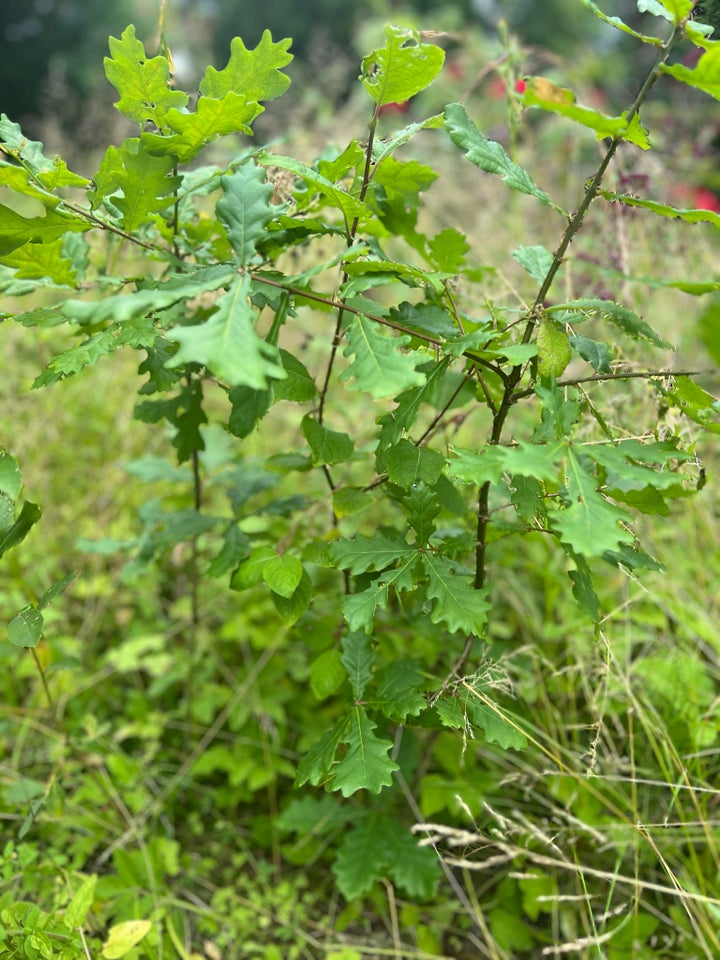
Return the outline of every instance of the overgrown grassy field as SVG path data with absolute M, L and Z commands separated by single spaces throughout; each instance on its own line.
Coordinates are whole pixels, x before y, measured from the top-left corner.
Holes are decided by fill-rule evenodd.
M 86 875 L 98 875 L 84 933 L 86 957 L 299 960 L 577 957 L 581 960 L 720 957 L 720 455 L 716 436 L 672 410 L 659 412 L 658 437 L 679 435 L 692 444 L 707 473 L 704 488 L 641 524 L 658 569 L 597 572 L 604 617 L 591 624 L 571 597 L 564 563 L 540 531 L 517 541 L 498 525 L 488 547 L 492 609 L 485 660 L 468 664 L 468 679 L 487 673 L 493 695 L 483 706 L 528 739 L 527 749 L 506 749 L 472 731 L 390 729 L 401 768 L 379 807 L 363 796 L 342 800 L 318 788 L 295 788 L 296 767 L 318 715 L 329 714 L 328 702 L 313 691 L 312 663 L 338 627 L 320 606 L 288 626 L 261 585 L 240 593 L 192 572 L 204 539 L 180 544 L 146 565 L 142 557 L 143 513 L 150 500 L 179 508 L 191 502 L 193 477 L 187 465 L 176 467 L 169 430 L 133 419 L 139 351 L 119 350 L 98 366 L 39 391 L 29 387 L 68 335 L 63 331 L 3 327 L 2 446 L 19 458 L 28 498 L 42 505 L 45 516 L 20 549 L 3 557 L 0 596 L 6 621 L 65 574 L 78 577 L 46 610 L 44 640 L 31 652 L 0 641 L 0 957 L 76 959 L 63 939 L 61 920 Z M 704 370 L 703 387 L 717 395 L 718 302 L 628 278 L 717 279 L 718 230 L 597 203 L 576 242 L 562 295 L 567 299 L 607 294 L 632 306 L 679 350 L 650 356 L 641 343 L 631 359 L 642 369 Z M 415 140 L 410 154 L 440 171 L 423 214 L 434 231 L 453 226 L 467 234 L 473 260 L 486 274 L 477 303 L 511 292 L 521 312 L 533 290 L 531 280 L 506 252 L 519 243 L 557 243 L 546 217 L 428 137 Z M 561 118 L 521 126 L 515 154 L 542 186 L 572 209 L 600 151 L 592 135 L 573 132 Z M 405 865 L 405 882 L 357 877 L 354 862 L 331 863 L 332 848 L 369 807 L 378 836 L 390 801 L 426 851 Z M 654 107 L 668 144 L 648 170 L 637 166 L 637 151 L 621 152 L 614 177 L 643 176 L 657 194 L 691 174 L 676 103 Z M 261 482 L 254 460 L 294 450 L 302 418 L 285 404 L 270 411 L 272 429 L 243 440 L 243 483 Z M 221 507 L 223 477 L 237 466 L 235 440 L 216 426 L 204 429 L 205 510 Z M 426 617 L 409 625 L 399 600 L 380 621 L 382 643 L 420 658 L 437 643 L 437 627 Z M 293 334 L 308 371 L 319 379 L 332 328 L 328 314 L 304 307 Z M 628 380 L 609 413 L 619 423 L 645 422 L 649 405 L 662 403 L 643 382 Z M 333 429 L 373 422 L 387 408 L 346 392 L 333 410 Z M 318 471 L 280 475 L 275 497 L 312 499 L 325 481 Z M 301 150 L 312 139 L 342 141 L 358 114 L 352 103 L 340 119 L 293 135 Z M 446 448 L 469 447 L 486 432 L 479 414 L 445 426 Z M 100 949 L 110 926 L 148 920 L 149 932 L 137 946 Z M 476 98 L 479 125 L 502 124 L 517 105 Z M 252 521 L 291 540 L 287 516 L 278 509 Z M 341 583 L 319 568 L 317 589 L 337 592 Z M 693 104 L 693 127 L 704 124 L 703 106 Z M 107 537 L 127 550 L 97 547 Z M 348 901 L 337 883 L 360 891 Z

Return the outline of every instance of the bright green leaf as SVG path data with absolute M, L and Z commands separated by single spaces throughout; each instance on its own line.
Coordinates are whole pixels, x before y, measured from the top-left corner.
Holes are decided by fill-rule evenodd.
M 544 377 L 559 378 L 566 368 L 571 358 L 571 348 L 568 335 L 563 324 L 548 318 L 543 318 L 538 328 L 536 340 L 538 348 L 538 374 Z
M 543 283 L 552 265 L 554 259 L 553 254 L 542 245 L 531 246 L 519 245 L 512 253 L 513 257 L 537 283 Z
M 293 595 L 303 576 L 303 565 L 299 559 L 288 554 L 283 554 L 270 558 L 263 567 L 263 580 L 274 592 L 287 599 Z
M 453 227 L 447 227 L 429 241 L 428 248 L 432 261 L 438 270 L 445 273 L 457 273 L 463 265 L 467 254 L 471 248 L 465 236 Z
M 22 489 L 22 478 L 18 461 L 9 453 L 5 450 L 0 449 L 0 489 L 10 500 L 15 501 L 19 498 L 20 493 Z
M 694 5 L 694 0 L 637 0 L 638 12 L 648 12 L 656 16 L 659 16 L 676 25 L 678 25 L 690 15 Z
M 114 104 L 122 113 L 141 124 L 152 119 L 158 127 L 164 127 L 167 111 L 172 108 L 182 109 L 188 102 L 189 98 L 184 92 L 170 89 L 171 73 L 167 58 L 160 56 L 148 59 L 143 45 L 136 37 L 134 26 L 130 25 L 124 31 L 120 40 L 110 36 L 109 43 L 111 57 L 104 60 L 106 77 L 119 93 L 121 98 Z
M 144 133 L 141 138 L 142 145 L 148 153 L 155 155 L 170 155 L 181 163 L 187 163 L 206 145 L 219 137 L 237 133 L 252 135 L 251 124 L 264 110 L 256 101 L 248 101 L 246 97 L 231 91 L 220 99 L 201 97 L 198 101 L 196 111 L 188 114 L 172 108 L 166 115 L 166 123 L 174 133 L 170 135 Z
M 0 205 L 0 257 L 3 257 L 20 247 L 28 241 L 37 244 L 51 243 L 70 231 L 81 232 L 91 228 L 91 223 L 79 217 L 46 208 L 45 216 L 23 217 L 8 206 Z
M 117 185 L 122 191 L 122 195 L 114 198 L 114 204 L 121 211 L 123 228 L 130 233 L 146 223 L 155 215 L 162 212 L 176 200 L 177 191 L 181 183 L 181 178 L 172 174 L 175 162 L 173 157 L 158 157 L 150 155 L 138 140 L 128 140 L 119 151 L 123 169 L 117 174 Z
M 132 920 L 113 925 L 109 930 L 109 934 L 103 946 L 102 955 L 106 960 L 118 960 L 131 950 L 135 946 L 148 934 L 152 927 L 151 922 L 146 920 Z
M 437 46 L 421 42 L 420 36 L 416 31 L 404 29 L 388 24 L 385 29 L 386 45 L 365 57 L 362 62 L 362 84 L 379 106 L 391 103 L 406 101 L 430 85 L 442 68 L 445 56 L 443 50 Z
M 656 201 L 624 194 L 620 194 L 609 191 L 600 191 L 600 196 L 611 202 L 619 202 L 627 206 L 643 208 L 649 210 L 657 215 L 667 217 L 679 219 L 689 223 L 708 222 L 720 228 L 720 214 L 712 210 L 706 209 L 681 209 Z M 718 97 L 720 100 L 720 79 L 718 85 Z M 720 55 L 718 61 L 718 72 L 720 75 Z
M 571 446 L 568 450 L 566 473 L 568 506 L 550 516 L 552 528 L 558 531 L 562 541 L 570 546 L 576 554 L 584 556 L 601 556 L 607 551 L 615 550 L 620 543 L 631 544 L 635 537 L 623 524 L 629 522 L 630 517 L 598 491 L 596 479 L 588 473 L 576 452 Z
M 63 918 L 65 925 L 71 929 L 83 926 L 88 913 L 92 905 L 97 877 L 96 875 L 91 875 L 84 878 L 65 910 Z
M 38 182 L 45 190 L 52 191 L 60 187 L 85 187 L 89 181 L 85 178 L 69 171 L 64 161 L 58 157 L 50 159 L 45 156 L 43 144 L 38 141 L 32 141 L 24 135 L 19 125 L 8 118 L 4 113 L 0 113 L 0 141 L 3 147 L 3 152 L 17 160 Z M 53 202 L 49 197 L 45 197 L 44 202 Z
M 86 339 L 76 346 L 65 351 L 52 359 L 43 373 L 37 377 L 33 383 L 34 389 L 50 385 L 76 373 L 85 367 L 93 365 L 101 359 L 122 346 L 143 347 L 151 347 L 159 335 L 152 318 L 131 318 L 122 323 L 118 323 Z
M 248 101 L 272 100 L 282 95 L 290 85 L 290 78 L 279 71 L 293 60 L 293 55 L 289 53 L 290 39 L 273 42 L 271 32 L 265 29 L 258 45 L 253 49 L 248 49 L 239 37 L 232 38 L 230 46 L 231 53 L 226 67 L 220 71 L 209 65 L 198 87 L 204 97 L 220 99 L 231 93 L 240 94 Z
M 39 279 L 46 278 L 57 284 L 74 286 L 77 280 L 77 274 L 72 262 L 64 254 L 65 241 L 68 235 L 47 243 L 27 242 L 2 258 L 3 264 L 16 270 L 16 279 Z
M 611 117 L 593 109 L 576 104 L 574 93 L 569 89 L 557 86 L 544 77 L 531 77 L 526 80 L 526 87 L 523 97 L 525 105 L 530 107 L 534 106 L 566 117 L 594 131 L 598 139 L 610 138 L 620 140 L 625 140 L 645 150 L 651 146 L 647 132 L 643 127 L 636 113 L 628 123 L 626 112 L 617 117 Z

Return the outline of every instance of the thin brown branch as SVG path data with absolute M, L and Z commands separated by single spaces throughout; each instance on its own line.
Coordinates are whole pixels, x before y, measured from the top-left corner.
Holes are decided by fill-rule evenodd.
M 720 374 L 720 370 L 716 368 L 704 370 L 676 370 L 670 369 L 662 370 L 637 371 L 603 374 L 598 374 L 582 377 L 563 379 L 556 382 L 558 387 L 576 386 L 582 384 L 617 380 L 638 379 L 649 379 L 669 377 L 684 377 Z M 517 392 L 514 396 L 517 401 L 533 394 L 533 387 Z

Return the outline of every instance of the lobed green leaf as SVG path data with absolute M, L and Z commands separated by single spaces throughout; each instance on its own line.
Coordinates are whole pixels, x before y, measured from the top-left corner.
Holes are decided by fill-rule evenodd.
M 274 99 L 282 95 L 290 85 L 290 78 L 280 71 L 294 59 L 288 50 L 292 42 L 289 38 L 274 43 L 270 30 L 265 30 L 257 46 L 253 49 L 248 49 L 239 37 L 232 38 L 230 46 L 231 53 L 226 67 L 220 71 L 209 65 L 198 87 L 204 97 L 222 99 L 229 93 L 242 95 L 248 102 Z
M 280 363 L 277 348 L 261 339 L 254 330 L 256 315 L 248 299 L 251 281 L 247 274 L 235 278 L 228 292 L 216 301 L 214 314 L 205 322 L 195 326 L 174 328 L 166 333 L 167 338 L 180 343 L 180 348 L 166 366 L 174 368 L 186 363 L 200 363 L 205 365 L 219 378 L 232 386 L 243 385 L 260 390 L 267 386 L 269 378 L 284 379 L 285 373 Z
M 266 181 L 264 170 L 252 163 L 247 163 L 242 165 L 236 173 L 222 178 L 221 183 L 224 195 L 216 204 L 217 216 L 225 228 L 239 264 L 244 265 L 250 262 L 255 253 L 256 243 L 267 234 L 267 226 L 273 219 L 276 213 L 270 202 L 273 190 L 272 185 Z
M 345 755 L 333 768 L 332 790 L 339 790 L 344 797 L 351 796 L 363 788 L 374 794 L 380 793 L 383 787 L 392 785 L 392 773 L 401 768 L 388 755 L 393 746 L 392 741 L 379 738 L 375 735 L 376 724 L 370 720 L 363 708 L 356 705 L 351 712 L 349 721 L 342 734 L 341 741 L 347 745 L 348 749 Z
M 376 399 L 394 396 L 411 387 L 423 384 L 426 377 L 416 369 L 426 359 L 417 352 L 400 352 L 410 340 L 410 336 L 391 337 L 379 331 L 376 323 L 361 315 L 355 315 L 347 331 L 348 344 L 344 351 L 345 357 L 352 356 L 353 360 L 339 378 L 344 381 L 351 381 L 349 385 L 353 388 L 368 392 Z
M 105 75 L 121 96 L 114 106 L 131 119 L 142 124 L 149 120 L 154 121 L 159 128 L 165 127 L 167 111 L 173 108 L 182 109 L 189 101 L 187 94 L 170 88 L 171 76 L 170 66 L 166 56 L 147 57 L 144 46 L 136 37 L 134 25 L 129 25 L 118 39 L 110 36 L 109 43 L 111 57 L 104 59 Z
M 441 622 L 445 624 L 450 632 L 461 631 L 481 637 L 491 607 L 485 591 L 474 588 L 470 578 L 463 572 L 458 572 L 456 565 L 446 558 L 429 553 L 424 553 L 422 561 L 429 578 L 427 590 L 428 596 L 435 600 L 431 614 L 431 621 L 436 624 Z
M 385 29 L 386 47 L 375 50 L 363 59 L 361 77 L 363 85 L 378 106 L 406 101 L 429 86 L 441 70 L 445 59 L 444 51 L 438 46 L 422 42 L 417 31 L 389 25 Z

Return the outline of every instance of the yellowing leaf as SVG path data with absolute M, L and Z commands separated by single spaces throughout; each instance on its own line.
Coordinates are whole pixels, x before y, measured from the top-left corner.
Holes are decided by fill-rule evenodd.
M 111 927 L 108 937 L 102 949 L 102 956 L 108 960 L 117 960 L 127 953 L 145 937 L 150 930 L 152 925 L 150 921 L 144 920 L 134 920 L 117 924 Z
M 530 107 L 534 106 L 561 115 L 595 131 L 598 139 L 609 138 L 625 140 L 644 149 L 650 149 L 650 142 L 647 133 L 636 114 L 629 122 L 625 113 L 617 117 L 608 116 L 591 108 L 577 104 L 575 94 L 569 89 L 557 86 L 546 78 L 540 77 L 531 77 L 526 79 L 526 87 L 523 98 L 525 105 Z
M 563 325 L 550 319 L 543 319 L 539 327 L 537 336 L 538 354 L 538 372 L 540 376 L 559 378 L 571 359 L 571 348 L 568 335 Z

